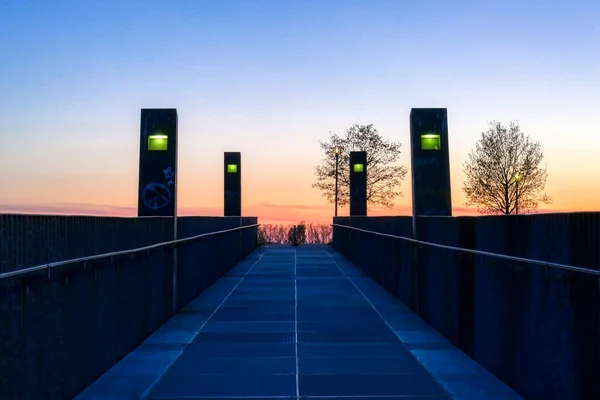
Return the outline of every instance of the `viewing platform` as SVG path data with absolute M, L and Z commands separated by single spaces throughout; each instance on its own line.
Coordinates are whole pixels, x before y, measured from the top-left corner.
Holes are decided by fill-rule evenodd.
M 300 246 L 268 245 L 257 250 L 187 306 L 78 396 L 76 400 L 109 399 L 260 399 L 264 398 L 299 399 L 440 399 L 521 399 L 511 389 L 452 345 L 442 336 L 333 249 L 325 245 L 308 245 Z

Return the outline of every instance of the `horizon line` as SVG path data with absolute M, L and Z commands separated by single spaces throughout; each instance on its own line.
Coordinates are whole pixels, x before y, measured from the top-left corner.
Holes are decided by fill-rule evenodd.
M 74 217 L 103 217 L 126 218 L 137 218 L 137 206 L 120 206 L 74 203 L 51 203 L 23 204 L 5 203 L 0 205 L 0 214 L 5 215 L 67 216 Z M 250 214 L 243 214 L 239 217 L 256 217 L 268 224 L 296 224 L 302 222 L 309 223 L 323 223 L 327 220 L 331 221 L 335 217 L 332 215 L 328 216 L 324 215 L 317 216 L 311 221 L 304 217 L 296 219 L 285 216 Z M 223 209 L 216 207 L 178 207 L 178 217 L 223 217 Z M 391 210 L 392 214 L 382 214 L 378 212 L 367 217 L 412 217 L 411 206 L 401 204 L 395 212 Z M 476 209 L 464 207 L 452 207 L 453 217 L 476 217 L 491 216 L 488 214 L 478 213 Z M 582 210 L 542 209 L 520 215 L 588 213 L 600 211 Z M 348 217 L 348 215 L 337 215 L 341 217 Z M 505 215 L 503 214 L 490 214 L 493 215 Z M 290 205 L 290 209 L 296 206 Z

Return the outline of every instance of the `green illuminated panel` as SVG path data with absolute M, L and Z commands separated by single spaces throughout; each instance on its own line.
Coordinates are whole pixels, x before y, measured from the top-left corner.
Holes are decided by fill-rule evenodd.
M 425 135 L 421 135 L 421 149 L 424 150 L 439 150 L 441 149 L 441 145 L 440 136 L 439 134 L 423 134 Z
M 228 164 L 227 167 L 227 172 L 230 173 L 237 173 L 238 169 L 237 168 L 237 164 Z
M 353 171 L 356 172 L 363 172 L 364 170 L 364 165 L 362 164 L 354 164 L 353 167 Z
M 168 145 L 168 136 L 166 135 L 161 134 L 157 134 L 155 135 L 149 135 L 148 138 L 148 151 L 167 151 Z

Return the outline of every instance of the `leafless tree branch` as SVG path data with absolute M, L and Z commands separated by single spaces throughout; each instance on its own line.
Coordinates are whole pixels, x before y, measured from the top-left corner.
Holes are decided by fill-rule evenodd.
M 311 186 L 320 190 L 329 202 L 333 204 L 335 200 L 335 158 L 334 149 L 336 145 L 341 147 L 341 152 L 339 156 L 339 166 L 338 205 L 343 206 L 349 204 L 350 193 L 349 188 L 349 152 L 354 151 L 367 151 L 367 200 L 369 205 L 380 205 L 390 208 L 394 205 L 394 198 L 401 195 L 399 188 L 407 172 L 406 167 L 391 165 L 398 160 L 401 153 L 401 143 L 387 141 L 383 139 L 373 125 L 360 125 L 356 124 L 347 129 L 345 137 L 330 132 L 329 141 L 319 143 L 325 154 L 322 163 L 316 167 L 315 173 L 317 182 Z
M 466 177 L 463 188 L 467 198 L 466 206 L 476 206 L 480 213 L 489 214 L 511 214 L 517 212 L 526 213 L 536 210 L 539 203 L 551 203 L 551 198 L 543 192 L 545 187 L 547 176 L 546 168 L 541 166 L 543 154 L 540 142 L 533 142 L 530 137 L 520 130 L 518 123 L 513 122 L 507 127 L 498 122 L 491 122 L 487 131 L 482 133 L 480 138 L 475 147 L 469 155 L 469 161 L 463 165 Z

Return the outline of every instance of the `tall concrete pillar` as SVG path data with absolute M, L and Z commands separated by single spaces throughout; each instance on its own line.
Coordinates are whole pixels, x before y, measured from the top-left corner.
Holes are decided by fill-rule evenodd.
M 176 109 L 141 109 L 141 116 L 138 199 L 138 216 L 170 216 L 175 217 L 177 213 L 177 130 L 178 118 Z
M 364 151 L 357 151 L 355 152 L 350 152 L 350 216 L 367 216 L 367 153 Z
M 452 216 L 448 138 L 447 112 L 445 108 L 434 109 L 412 108 L 410 115 L 411 158 L 412 174 L 412 190 L 413 216 L 427 215 L 432 216 Z
M 224 152 L 224 216 L 242 216 L 241 203 L 241 152 Z

